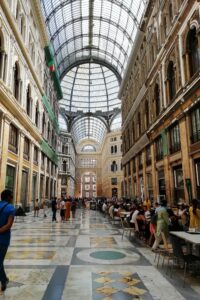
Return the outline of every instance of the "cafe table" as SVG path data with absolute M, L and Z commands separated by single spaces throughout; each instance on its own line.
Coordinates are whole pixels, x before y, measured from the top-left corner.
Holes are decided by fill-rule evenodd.
M 190 233 L 182 231 L 172 231 L 169 233 L 179 238 L 184 240 L 186 242 L 187 246 L 187 251 L 188 253 L 193 254 L 193 251 L 195 251 L 195 255 L 198 256 L 200 256 L 200 231 L 199 233 L 195 232 L 196 233 Z M 194 244 L 194 248 L 193 246 Z
M 190 233 L 182 231 L 171 231 L 170 234 L 171 234 L 186 241 L 187 242 L 192 243 L 190 244 L 200 245 L 200 232 L 198 233 L 194 232 L 196 233 Z

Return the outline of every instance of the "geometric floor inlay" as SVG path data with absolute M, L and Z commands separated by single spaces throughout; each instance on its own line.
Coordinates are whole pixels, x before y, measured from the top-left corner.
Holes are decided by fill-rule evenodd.
M 90 243 L 91 247 L 111 247 L 117 244 L 114 238 L 112 237 L 90 237 Z
M 137 263 L 141 258 L 140 254 L 134 251 L 129 249 L 115 248 L 98 248 L 80 249 L 79 251 L 78 247 L 74 253 L 76 258 L 74 262 L 72 263 L 78 264 L 77 259 L 81 261 L 94 264 L 98 264 L 111 265 L 111 264 L 115 265 L 126 264 L 128 265 L 132 263 Z
M 6 256 L 6 259 L 15 259 L 13 260 L 20 259 L 53 259 L 56 253 L 56 251 L 35 251 L 25 250 L 23 251 L 9 251 Z
M 108 251 L 104 250 L 106 251 L 97 251 L 90 254 L 90 256 L 94 258 L 106 260 L 110 260 L 121 259 L 126 257 L 126 255 L 122 253 L 114 251 Z
M 144 299 L 149 300 L 153 299 L 149 292 L 140 278 L 137 273 L 133 274 L 129 272 L 102 272 L 98 273 L 92 273 L 93 300 L 123 300 Z

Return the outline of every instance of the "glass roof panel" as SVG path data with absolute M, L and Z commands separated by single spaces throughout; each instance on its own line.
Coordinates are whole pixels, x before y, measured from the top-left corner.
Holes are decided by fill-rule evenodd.
M 111 124 L 111 131 L 119 130 L 121 128 L 122 120 L 121 113 L 117 115 L 113 120 Z
M 90 112 L 96 110 L 108 111 L 112 111 L 113 107 L 110 110 L 110 102 L 112 106 L 118 107 L 120 106 L 120 101 L 117 97 L 119 87 L 119 83 L 115 74 L 109 69 L 107 67 L 92 63 L 87 63 L 73 68 L 65 75 L 61 83 L 62 88 L 63 92 L 63 99 L 59 102 L 65 105 L 68 111 L 73 111 L 82 110 L 85 112 Z
M 99 144 L 101 144 L 104 138 L 106 131 L 106 127 L 104 123 L 99 119 L 94 117 L 84 117 L 82 118 L 76 120 L 76 121 L 72 127 L 72 136 L 73 134 L 75 144 L 77 144 L 83 140 L 87 138 L 87 139 L 91 139 L 95 141 Z
M 83 52 L 81 55 L 77 56 L 77 50 L 81 49 L 83 51 L 85 47 L 88 50 L 86 56 L 90 59 L 93 54 L 93 50 L 97 50 L 97 56 L 103 52 L 105 61 L 111 62 L 120 73 L 122 75 L 125 69 L 131 47 L 129 46 L 133 44 L 135 33 L 141 20 L 147 0 L 106 0 L 102 1 L 96 0 L 50 0 L 41 0 L 42 8 L 46 23 L 54 50 L 57 64 L 62 78 L 64 75 L 65 71 L 69 69 L 71 64 L 77 61 L 77 57 L 81 59 L 83 56 Z M 70 37 L 73 37 L 73 41 L 70 47 L 66 46 L 67 50 L 61 57 L 59 53 L 64 42 L 67 46 Z M 124 53 L 127 53 L 125 60 L 120 54 L 120 49 L 118 45 L 123 45 Z M 105 41 L 101 42 L 100 41 L 99 35 L 105 35 L 106 37 Z M 81 38 L 76 39 L 77 35 Z
M 40 0 L 42 9 L 50 39 L 54 51 L 55 59 L 60 77 L 64 98 L 59 102 L 61 107 L 70 112 L 75 112 L 82 111 L 85 113 L 94 113 L 99 110 L 103 112 L 110 112 L 115 108 L 120 108 L 121 103 L 117 97 L 119 89 L 119 84 L 123 76 L 134 41 L 138 27 L 140 23 L 146 6 L 149 0 L 44 0 Z M 73 131 L 77 142 L 81 139 L 94 135 L 96 140 L 100 142 L 105 128 L 101 126 L 95 127 L 99 120 L 97 119 L 86 118 L 77 121 L 77 125 L 73 125 Z

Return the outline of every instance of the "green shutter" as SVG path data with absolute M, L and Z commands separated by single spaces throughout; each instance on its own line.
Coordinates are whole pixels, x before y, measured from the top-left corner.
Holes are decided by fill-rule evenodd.
M 57 165 L 58 163 L 58 157 L 56 153 L 48 144 L 48 143 L 43 140 L 41 144 L 41 149 L 47 156 L 47 157 Z
M 58 122 L 52 110 L 49 102 L 46 96 L 44 95 L 43 94 L 42 101 L 45 107 L 46 108 L 52 122 L 57 134 L 59 134 L 60 130 L 59 132 L 59 127 Z
M 165 156 L 169 154 L 168 140 L 167 137 L 167 132 L 165 129 L 161 131 L 161 133 L 163 144 L 163 155 Z

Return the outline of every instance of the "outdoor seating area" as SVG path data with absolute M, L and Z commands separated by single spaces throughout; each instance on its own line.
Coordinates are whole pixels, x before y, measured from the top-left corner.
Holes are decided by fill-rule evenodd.
M 99 208 L 104 215 L 113 224 L 121 228 L 121 238 L 123 239 L 125 235 L 129 240 L 138 241 L 143 246 L 151 248 L 151 251 L 155 253 L 154 263 L 157 268 L 161 268 L 166 275 L 172 277 L 176 271 L 180 272 L 183 280 L 183 287 L 185 284 L 185 278 L 190 275 L 199 273 L 200 259 L 200 229 L 198 223 L 200 217 L 197 199 L 196 201 L 194 198 L 190 206 L 181 203 L 181 204 L 174 207 L 169 207 L 165 201 L 154 205 L 148 200 L 141 202 L 133 201 L 135 202 L 120 200 L 122 201 L 110 201 L 105 200 Z M 120 219 L 119 223 L 113 221 Z

